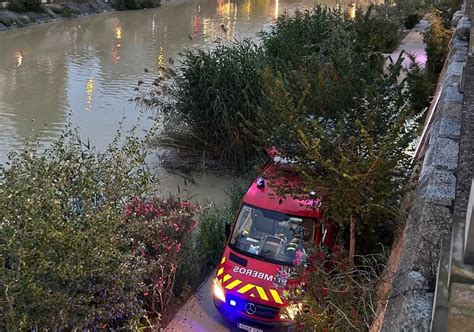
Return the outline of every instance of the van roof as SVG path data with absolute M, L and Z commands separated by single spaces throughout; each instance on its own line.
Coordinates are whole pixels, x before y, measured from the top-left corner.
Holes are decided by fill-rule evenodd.
M 260 176 L 254 180 L 244 197 L 243 202 L 254 206 L 295 216 L 314 218 L 320 219 L 322 214 L 319 208 L 320 201 L 315 197 L 298 195 L 298 197 L 290 193 L 292 188 L 296 188 L 301 184 L 301 180 L 296 172 L 288 166 L 283 167 L 271 161 L 266 164 Z M 260 177 L 264 182 L 263 186 L 256 185 Z

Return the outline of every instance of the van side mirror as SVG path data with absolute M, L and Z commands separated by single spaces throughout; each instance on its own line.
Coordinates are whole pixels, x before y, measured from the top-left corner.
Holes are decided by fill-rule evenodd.
M 225 235 L 227 240 L 230 237 L 231 233 L 231 224 L 227 222 L 225 222 Z

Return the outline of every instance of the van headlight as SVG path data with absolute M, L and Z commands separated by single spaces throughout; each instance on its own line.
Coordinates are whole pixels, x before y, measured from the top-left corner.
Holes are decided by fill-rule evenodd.
M 285 319 L 289 319 L 294 320 L 298 313 L 301 312 L 301 311 L 303 307 L 302 303 L 296 303 L 292 304 L 283 309 L 283 314 L 282 312 L 281 317 Z
M 215 297 L 223 302 L 225 302 L 225 294 L 223 289 L 219 282 L 215 279 L 214 280 L 213 292 Z

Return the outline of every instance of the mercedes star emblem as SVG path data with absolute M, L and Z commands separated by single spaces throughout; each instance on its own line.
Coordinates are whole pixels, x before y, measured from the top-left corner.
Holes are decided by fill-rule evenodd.
M 255 304 L 251 303 L 248 303 L 245 305 L 245 309 L 248 314 L 251 315 L 255 314 L 257 309 L 256 308 Z

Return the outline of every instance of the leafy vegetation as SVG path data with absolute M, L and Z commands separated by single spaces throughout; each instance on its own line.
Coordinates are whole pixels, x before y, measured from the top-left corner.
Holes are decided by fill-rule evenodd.
M 13 11 L 19 13 L 31 11 L 35 12 L 39 12 L 43 11 L 41 0 L 10 0 L 7 7 L 8 10 Z
M 183 63 L 177 69 L 178 74 L 174 76 L 176 84 L 170 94 L 173 103 L 164 106 L 164 111 L 167 116 L 167 121 L 164 138 L 159 139 L 160 144 L 200 155 L 204 153 L 222 165 L 233 165 L 237 168 L 243 169 L 255 154 L 255 129 L 253 121 L 257 116 L 264 97 L 262 89 L 262 79 L 259 72 L 263 65 L 261 48 L 248 41 L 227 45 L 219 44 L 214 50 L 185 51 Z
M 441 17 L 436 13 L 432 13 L 429 18 L 431 25 L 429 29 L 424 33 L 424 37 L 423 39 L 426 44 L 427 62 L 427 69 L 431 72 L 438 75 L 441 71 L 448 53 L 448 47 L 449 41 L 451 37 L 451 33 L 449 29 L 444 26 Z
M 267 95 L 272 96 L 275 101 L 276 112 L 282 115 L 282 136 L 272 135 L 272 142 L 281 148 L 281 152 L 297 161 L 295 167 L 300 173 L 306 184 L 304 191 L 316 190 L 323 199 L 323 214 L 327 220 L 335 220 L 343 230 L 355 225 L 350 241 L 353 255 L 355 246 L 355 233 L 373 235 L 378 227 L 389 220 L 397 221 L 397 206 L 403 192 L 410 157 L 406 152 L 416 133 L 416 119 L 418 115 L 413 109 L 409 101 L 410 94 L 405 87 L 405 81 L 398 81 L 401 69 L 401 58 L 390 66 L 388 72 L 364 88 L 362 95 L 354 97 L 353 103 L 346 108 L 341 108 L 337 117 L 327 117 L 315 111 L 298 107 L 299 101 L 293 99 L 279 89 L 278 84 L 270 83 L 267 88 Z M 364 244 L 358 249 L 363 250 Z M 282 110 L 280 105 L 286 105 Z
M 379 262 L 379 258 L 375 256 L 360 257 L 358 266 L 353 266 L 348 259 L 347 253 L 337 246 L 329 256 L 319 248 L 313 249 L 309 254 L 304 274 L 302 264 L 297 267 L 297 272 L 301 278 L 301 282 L 290 288 L 286 294 L 291 309 L 286 314 L 290 316 L 294 315 L 296 322 L 296 331 L 343 331 L 369 330 L 376 313 L 377 300 L 377 287 L 383 267 Z M 305 292 L 300 291 L 305 288 Z
M 399 43 L 402 35 L 402 27 L 399 21 L 395 18 L 387 18 L 392 16 L 386 16 L 375 7 L 372 5 L 365 11 L 360 9 L 356 11 L 356 15 L 353 24 L 357 32 L 357 36 L 366 48 L 379 52 L 390 53 L 395 50 Z
M 383 57 L 376 51 L 367 36 L 378 34 L 377 27 L 386 21 L 374 13 L 355 20 L 349 19 L 341 12 L 322 7 L 317 7 L 310 11 L 298 11 L 293 15 L 285 14 L 280 16 L 270 31 L 261 34 L 261 47 L 247 40 L 227 44 L 218 44 L 211 50 L 188 50 L 182 56 L 182 63 L 174 70 L 168 69 L 165 78 L 172 78 L 172 87 L 159 87 L 156 95 L 164 94 L 165 98 L 146 100 L 146 105 L 160 109 L 166 115 L 164 137 L 157 140 L 160 145 L 174 148 L 181 153 L 193 154 L 217 160 L 221 167 L 242 171 L 249 168 L 261 155 L 261 129 L 267 128 L 276 129 L 279 115 L 267 106 L 271 102 L 262 87 L 268 77 L 278 77 L 291 96 L 302 101 L 301 107 L 309 108 L 329 117 L 337 117 L 341 108 L 353 104 L 354 98 L 362 92 L 365 85 L 369 84 L 382 74 Z M 310 81 L 311 93 L 302 89 L 302 75 Z M 387 43 L 383 41 L 376 47 L 383 48 L 391 46 L 394 40 Z M 367 30 L 368 20 L 375 23 Z M 306 99 L 299 98 L 306 94 Z
M 154 8 L 160 6 L 161 2 L 161 0 L 117 0 L 115 3 L 115 8 L 118 10 L 135 10 L 149 8 Z
M 173 293 L 176 268 L 184 256 L 181 247 L 189 238 L 195 223 L 196 207 L 172 198 L 165 200 L 148 196 L 155 189 L 156 181 L 146 167 L 145 159 L 148 153 L 143 141 L 133 136 L 128 137 L 122 145 L 119 135 L 105 152 L 98 154 L 71 131 L 66 131 L 51 148 L 41 152 L 36 143 L 29 143 L 22 153 L 11 153 L 7 164 L 0 169 L 0 330 L 122 329 L 134 329 L 151 324 L 150 317 L 156 323 L 164 312 Z

